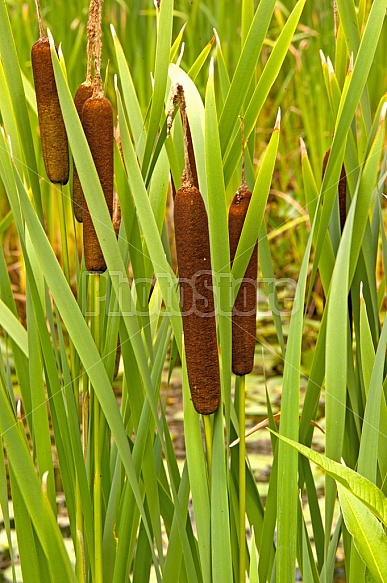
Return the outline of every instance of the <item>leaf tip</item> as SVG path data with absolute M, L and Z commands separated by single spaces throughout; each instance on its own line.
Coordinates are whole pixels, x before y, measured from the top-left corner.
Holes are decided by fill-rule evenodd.
M 384 123 L 386 117 L 387 109 L 387 101 L 385 101 L 382 106 L 380 116 L 380 123 Z
M 212 77 L 214 76 L 214 57 L 211 57 L 210 61 L 209 72 L 209 76 Z
M 42 489 L 44 494 L 47 495 L 47 488 L 48 476 L 49 472 L 47 471 L 45 471 L 42 476 Z
M 115 39 L 117 35 L 116 36 L 116 32 L 113 24 L 111 22 L 110 27 L 111 34 L 113 38 L 114 39 Z
M 220 48 L 220 39 L 217 31 L 216 28 L 213 28 L 214 35 L 216 42 L 217 47 Z
M 183 40 L 181 47 L 180 53 L 177 60 L 176 65 L 180 67 L 181 62 L 184 54 L 185 48 L 185 43 Z
M 351 54 L 348 68 L 347 75 L 351 74 L 353 72 L 354 64 L 354 55 L 352 51 Z
M 281 110 L 279 106 L 277 116 L 274 128 L 274 130 L 278 130 L 279 132 L 280 128 L 281 116 Z
M 327 60 L 322 50 L 320 49 L 319 51 L 321 63 L 322 65 L 323 66 L 327 64 Z
M 17 419 L 18 421 L 22 421 L 22 412 L 21 401 L 20 398 L 17 402 L 16 411 L 17 415 Z
M 302 137 L 300 137 L 300 147 L 301 157 L 307 156 L 307 151 L 305 143 Z
M 328 71 L 329 75 L 333 75 L 334 73 L 334 68 L 331 60 L 329 56 L 327 58 Z
M 49 39 L 50 47 L 52 48 L 54 47 L 55 49 L 55 45 L 54 41 L 53 36 L 49 28 L 47 28 L 47 35 Z

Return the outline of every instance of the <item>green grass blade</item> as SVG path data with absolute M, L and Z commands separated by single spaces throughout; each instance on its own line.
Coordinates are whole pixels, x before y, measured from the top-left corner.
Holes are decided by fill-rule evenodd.
M 261 75 L 250 101 L 244 114 L 245 132 L 245 139 L 247 139 L 256 126 L 258 116 L 279 73 L 284 61 L 305 4 L 305 0 L 299 0 L 285 24 Z M 227 154 L 225 162 L 225 183 L 228 184 L 235 169 L 236 164 L 239 159 L 241 138 L 239 130 L 233 138 L 232 145 Z M 240 85 L 239 89 L 240 93 L 244 93 L 240 89 L 244 85 Z M 236 115 L 241 114 L 241 106 Z M 229 94 L 231 95 L 233 84 Z
M 262 46 L 273 12 L 275 4 L 275 0 L 262 0 L 259 5 L 256 11 L 247 36 L 246 41 L 240 56 L 236 70 L 231 83 L 219 121 L 219 131 L 222 154 L 224 155 L 238 116 L 242 111 L 242 106 L 254 74 L 256 65 Z
M 288 581 L 293 580 L 295 571 L 297 528 L 297 508 L 298 504 L 297 481 L 297 454 L 279 442 L 278 453 L 278 482 L 279 488 L 277 502 L 277 520 L 278 527 L 277 550 L 277 575 L 280 580 Z M 306 284 L 313 232 L 312 228 L 303 260 L 299 277 L 291 320 L 285 359 L 282 395 L 280 434 L 298 440 L 298 430 L 300 373 L 299 369 L 301 358 L 301 348 L 303 324 L 303 301 L 305 296 Z
M 29 353 L 28 344 L 27 333 L 25 329 L 13 313 L 0 298 L 0 324 L 1 326 L 13 340 L 16 344 L 22 351 L 28 359 Z
M 5 4 L 0 4 L 0 52 L 5 75 L 8 82 L 8 86 L 15 113 L 15 117 L 18 123 L 20 139 L 20 143 L 23 144 L 26 164 L 30 181 L 33 188 L 35 203 L 37 207 L 39 216 L 42 220 L 43 214 L 40 192 L 39 180 L 31 130 L 20 68 L 9 18 Z
M 160 4 L 160 9 L 158 25 L 154 77 L 154 86 L 147 138 L 144 155 L 143 166 L 143 174 L 145 175 L 149 164 L 152 150 L 153 149 L 161 118 L 164 112 L 164 103 L 170 54 L 172 30 L 173 12 L 173 0 L 164 0 Z
M 339 116 L 336 122 L 336 127 L 330 155 L 320 192 L 324 194 L 324 204 L 321 215 L 315 254 L 315 266 L 319 262 L 336 194 L 336 184 L 338 180 L 342 161 L 343 147 L 358 103 L 361 97 L 373 60 L 381 30 L 387 5 L 387 0 L 377 0 L 372 5 L 370 13 L 355 62 L 347 92 L 343 93 Z
M 357 549 L 375 581 L 382 583 L 387 580 L 387 565 L 385 559 L 387 551 L 387 537 L 382 526 L 369 509 L 355 496 L 346 489 L 342 485 L 338 484 L 338 488 L 339 498 L 344 520 L 347 528 L 352 536 Z
M 261 164 L 254 186 L 251 199 L 246 216 L 236 252 L 232 268 L 232 274 L 233 280 L 238 282 L 243 277 L 259 234 L 269 192 L 278 148 L 280 132 L 280 118 L 278 115 L 276 124 Z M 239 288 L 234 287 L 234 300 Z
M 381 490 L 373 483 L 350 468 L 331 459 L 293 440 L 287 438 L 279 434 L 280 439 L 288 444 L 312 461 L 318 465 L 328 474 L 339 483 L 343 485 L 346 489 L 360 500 L 370 509 L 374 516 L 383 522 L 383 524 L 387 524 L 387 499 Z
M 19 424 L 16 420 L 3 388 L 1 388 L 0 397 L 1 404 L 0 411 L 0 430 L 7 449 L 7 455 L 19 489 L 35 530 L 45 553 L 46 557 L 55 558 L 58 571 L 58 580 L 67 583 L 75 580 L 69 558 L 65 549 L 62 537 L 53 512 L 43 493 L 41 484 L 36 474 L 34 466 L 26 440 L 21 435 L 19 431 Z

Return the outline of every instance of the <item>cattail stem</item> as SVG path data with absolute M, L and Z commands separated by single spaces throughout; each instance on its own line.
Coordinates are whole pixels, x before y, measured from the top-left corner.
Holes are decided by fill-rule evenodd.
M 103 569 L 102 536 L 103 531 L 102 516 L 102 473 L 101 460 L 100 437 L 100 418 L 102 414 L 99 402 L 94 392 L 92 393 L 93 402 L 93 440 L 94 482 L 93 495 L 94 517 L 95 562 L 95 579 L 96 583 L 103 583 Z M 99 351 L 100 344 L 100 275 L 95 275 L 91 278 L 92 286 L 91 292 L 92 314 L 92 332 L 95 344 Z
M 68 249 L 67 238 L 67 234 L 65 202 L 64 197 L 62 194 L 62 187 L 60 193 L 59 211 L 60 215 L 59 220 L 61 241 L 63 268 L 66 279 L 70 284 L 70 267 Z
M 245 459 L 246 452 L 245 435 L 245 396 L 246 392 L 245 381 L 245 375 L 240 375 L 236 381 L 236 390 L 238 395 L 239 417 L 239 435 L 240 439 L 239 446 L 239 544 L 239 583 L 245 583 L 246 559 L 246 546 L 245 542 L 246 536 L 245 516 L 246 510 L 246 482 Z
M 44 30 L 43 22 L 41 12 L 40 2 L 39 0 L 35 0 L 35 2 L 37 13 L 40 36 L 40 39 L 48 38 Z
M 204 416 L 204 428 L 205 434 L 206 452 L 208 473 L 208 477 L 210 486 L 211 489 L 212 470 L 213 448 L 213 426 L 211 418 L 207 416 Z
M 92 27 L 91 38 L 93 39 L 94 57 L 94 70 L 93 93 L 93 97 L 103 97 L 103 87 L 101 75 L 102 38 L 101 40 L 102 32 L 102 4 L 103 0 L 91 0 L 92 13 L 91 14 L 91 29 Z

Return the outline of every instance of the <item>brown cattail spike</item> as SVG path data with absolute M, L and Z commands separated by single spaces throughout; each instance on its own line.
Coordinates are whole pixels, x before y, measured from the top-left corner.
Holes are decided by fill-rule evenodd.
M 43 158 L 48 178 L 54 183 L 66 184 L 69 177 L 69 162 L 68 141 L 58 95 L 51 57 L 50 44 L 48 37 L 44 36 L 33 45 L 31 52 L 31 56 L 37 103 Z
M 181 307 L 187 370 L 192 400 L 195 408 L 201 414 L 207 415 L 216 412 L 220 399 L 220 378 L 212 278 L 210 248 L 207 214 L 203 200 L 198 188 L 198 181 L 191 133 L 189 127 L 183 87 L 178 83 L 173 91 L 172 102 L 168 117 L 172 124 L 174 107 L 179 106 L 184 134 L 185 167 L 180 188 L 175 195 L 174 206 L 174 218 L 177 260 L 179 272 Z
M 256 321 L 258 246 L 256 243 L 255 245 L 233 307 L 232 320 L 232 369 L 234 374 L 242 376 L 249 373 L 253 370 L 256 339 Z M 242 178 L 242 184 L 235 195 L 229 210 L 229 229 L 230 259 L 232 265 L 240 237 L 252 194 Z
M 343 231 L 346 219 L 347 214 L 346 203 L 346 187 L 347 185 L 345 168 L 343 163 L 341 170 L 341 172 L 338 187 L 338 198 L 339 204 L 340 222 L 341 232 Z M 331 150 L 329 148 L 326 153 L 323 160 L 322 171 L 322 177 L 324 177 L 325 172 Z
M 114 162 L 113 111 L 109 100 L 104 97 L 93 97 L 85 102 L 82 113 L 82 118 L 84 130 L 103 190 L 110 215 L 112 217 L 113 204 Z M 100 273 L 105 271 L 106 265 L 90 214 L 84 198 L 83 215 L 84 250 L 86 267 L 88 271 Z
M 176 194 L 174 205 L 174 214 L 176 245 L 180 285 L 181 307 L 184 335 L 184 341 L 188 376 L 192 399 L 195 409 L 200 413 L 206 415 L 215 412 L 218 408 L 220 396 L 220 380 L 214 302 L 212 287 L 212 275 L 210 257 L 210 249 L 207 214 L 202 197 L 198 189 L 192 185 L 183 185 Z
M 73 206 L 75 218 L 79 222 L 83 222 L 83 204 L 84 196 L 77 170 L 74 163 L 73 172 Z M 90 83 L 84 82 L 77 89 L 74 99 L 74 103 L 79 117 L 82 123 L 82 115 L 83 107 L 87 99 L 91 98 L 93 94 L 93 88 Z

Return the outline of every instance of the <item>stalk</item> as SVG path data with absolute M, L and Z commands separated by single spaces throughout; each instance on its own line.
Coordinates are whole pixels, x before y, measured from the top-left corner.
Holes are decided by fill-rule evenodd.
M 245 523 L 246 503 L 246 484 L 245 461 L 246 450 L 245 439 L 245 396 L 246 392 L 245 383 L 245 375 L 236 376 L 237 382 L 237 386 L 239 410 L 239 436 L 240 440 L 239 445 L 239 583 L 245 583 L 246 559 L 246 547 L 245 543 L 246 533 Z
M 209 481 L 211 487 L 212 465 L 213 443 L 213 428 L 210 417 L 204 414 L 203 418 L 204 422 L 205 437 L 206 447 L 207 461 Z
M 94 517 L 95 555 L 95 583 L 103 583 L 102 543 L 103 526 L 102 523 L 102 493 L 101 470 L 100 430 L 100 419 L 101 413 L 99 401 L 94 393 L 93 398 L 93 443 L 94 465 L 94 482 L 93 495 Z M 93 304 L 92 329 L 93 337 L 98 351 L 100 347 L 100 277 L 98 274 L 92 277 L 91 302 Z

